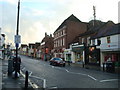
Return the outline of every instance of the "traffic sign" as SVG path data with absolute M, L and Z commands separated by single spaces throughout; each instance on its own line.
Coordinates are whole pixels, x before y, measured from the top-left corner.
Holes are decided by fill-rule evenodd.
M 15 43 L 21 43 L 21 36 L 19 35 L 15 35 Z
M 16 43 L 16 47 L 19 47 L 19 45 L 20 44 Z

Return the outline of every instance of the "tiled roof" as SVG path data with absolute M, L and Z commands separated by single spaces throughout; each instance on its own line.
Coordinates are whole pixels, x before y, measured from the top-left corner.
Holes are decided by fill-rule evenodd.
M 95 22 L 95 26 L 93 26 L 93 20 L 89 22 L 88 25 L 88 30 L 84 33 L 80 34 L 79 37 L 80 37 L 93 34 L 98 32 L 99 30 L 108 26 L 110 26 L 114 24 L 112 21 L 105 22 L 107 23 L 97 20 Z
M 94 36 L 91 38 L 91 39 L 103 37 L 117 34 L 120 34 L 120 23 L 118 24 L 116 24 L 106 28 L 102 29 L 100 29 L 98 33 Z

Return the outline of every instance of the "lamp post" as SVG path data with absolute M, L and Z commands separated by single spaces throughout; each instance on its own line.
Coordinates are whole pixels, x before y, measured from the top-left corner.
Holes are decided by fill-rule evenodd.
M 16 48 L 16 52 L 15 65 L 15 78 L 19 77 L 17 76 L 18 68 L 18 44 L 19 43 L 15 42 Z M 18 34 L 19 32 L 19 17 L 20 5 L 20 0 L 18 2 L 18 7 L 17 20 L 17 25 L 16 36 L 20 35 Z M 17 40 L 17 37 L 16 38 Z

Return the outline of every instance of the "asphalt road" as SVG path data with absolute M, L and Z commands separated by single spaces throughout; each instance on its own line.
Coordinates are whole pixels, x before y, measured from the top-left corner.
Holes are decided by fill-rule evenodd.
M 68 66 L 64 67 L 53 66 L 49 65 L 49 62 L 46 62 L 41 60 L 33 59 L 29 57 L 25 56 L 21 56 L 22 62 L 21 66 L 21 70 L 25 75 L 25 71 L 28 71 L 29 73 L 29 79 L 33 82 L 38 86 L 40 87 L 42 86 L 46 88 L 118 88 L 118 75 L 116 74 L 108 73 L 100 71 L 92 70 L 79 67 Z

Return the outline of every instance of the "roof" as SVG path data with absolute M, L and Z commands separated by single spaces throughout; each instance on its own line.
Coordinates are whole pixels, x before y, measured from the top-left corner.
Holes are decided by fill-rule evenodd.
M 120 23 L 118 24 L 116 24 L 106 28 L 99 30 L 99 31 L 96 35 L 91 38 L 91 39 L 103 37 L 117 34 L 120 34 L 120 29 L 119 31 L 120 27 Z
M 77 22 L 81 22 L 77 17 L 72 14 L 73 15 L 71 15 L 66 19 L 62 22 L 62 24 L 58 27 L 54 33 L 65 26 L 67 21 L 72 21 Z
M 0 34 L 4 37 L 5 37 L 5 34 Z
M 114 25 L 115 24 L 111 21 L 105 22 L 107 23 L 97 20 L 95 22 L 95 26 L 93 26 L 93 20 L 91 20 L 88 24 L 87 28 L 88 26 L 88 28 L 86 32 L 79 35 L 79 37 L 80 37 L 93 34 L 98 32 L 101 28 L 104 28 L 108 26 Z

